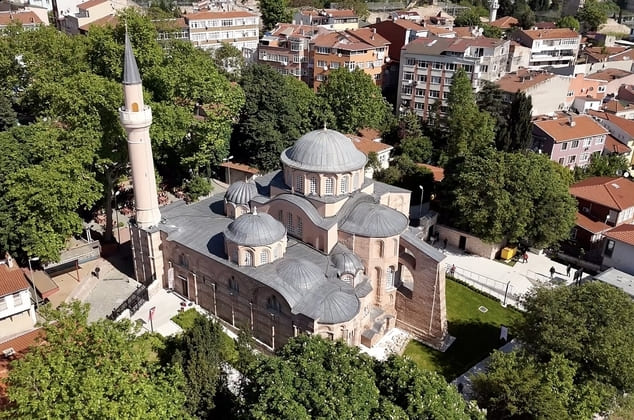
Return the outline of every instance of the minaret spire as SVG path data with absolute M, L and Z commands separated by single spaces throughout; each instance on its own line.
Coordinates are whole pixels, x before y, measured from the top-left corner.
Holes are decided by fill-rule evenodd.
M 124 68 L 123 83 L 125 85 L 138 84 L 142 83 L 136 60 L 132 50 L 126 23 L 125 36 Z

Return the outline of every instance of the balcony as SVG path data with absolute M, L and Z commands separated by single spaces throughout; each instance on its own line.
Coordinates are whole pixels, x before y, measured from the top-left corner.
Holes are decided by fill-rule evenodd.
M 133 128 L 141 128 L 149 126 L 152 122 L 152 116 L 151 107 L 145 106 L 143 110 L 138 112 L 133 112 L 128 110 L 123 107 L 119 109 L 120 119 L 121 123 L 126 127 Z

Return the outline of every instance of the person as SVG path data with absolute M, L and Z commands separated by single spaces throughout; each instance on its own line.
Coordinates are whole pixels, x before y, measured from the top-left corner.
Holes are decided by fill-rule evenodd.
M 447 247 L 447 238 L 444 238 L 443 243 L 443 249 L 446 249 Z
M 567 265 L 566 272 L 567 277 L 571 276 L 570 275 L 571 269 L 572 268 L 570 263 Z
M 556 272 L 556 270 L 554 266 L 551 266 L 550 270 L 551 280 L 553 280 L 554 276 L 554 275 Z
M 453 278 L 456 270 L 456 269 L 455 265 L 452 265 L 451 269 L 450 270 L 450 274 Z
M 523 260 L 523 263 L 527 263 L 528 259 L 528 253 L 525 251 L 522 256 Z

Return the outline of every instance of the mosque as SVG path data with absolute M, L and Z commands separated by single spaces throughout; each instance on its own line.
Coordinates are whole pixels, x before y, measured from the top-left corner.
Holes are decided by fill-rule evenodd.
M 282 169 L 251 180 L 231 183 L 224 196 L 217 195 L 192 204 L 179 201 L 164 207 L 159 211 L 149 130 L 152 120 L 151 109 L 143 104 L 142 82 L 129 40 L 126 33 L 123 83 L 125 102 L 120 111 L 121 122 L 127 133 L 137 216 L 129 225 L 136 278 L 151 290 L 161 287 L 169 289 L 198 304 L 230 326 L 250 330 L 254 338 L 272 350 L 282 346 L 288 339 L 301 333 L 316 334 L 334 340 L 341 339 L 352 345 L 372 346 L 393 327 L 400 327 L 433 347 L 441 347 L 447 335 L 444 255 L 417 237 L 417 230 L 409 227 L 410 191 L 366 178 L 363 174 L 367 159 L 348 138 L 336 131 L 325 128 L 307 133 L 281 154 Z

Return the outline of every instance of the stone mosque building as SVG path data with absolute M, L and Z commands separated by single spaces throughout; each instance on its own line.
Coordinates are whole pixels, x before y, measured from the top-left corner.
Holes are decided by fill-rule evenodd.
M 164 207 L 159 214 L 149 134 L 151 110 L 143 104 L 141 80 L 129 41 L 126 36 L 124 79 L 125 106 L 121 108 L 121 121 L 127 131 L 137 214 L 130 226 L 136 278 L 150 288 L 162 287 L 170 289 L 201 306 L 230 326 L 250 330 L 256 339 L 273 350 L 300 333 L 318 334 L 329 339 L 341 339 L 352 345 L 372 346 L 391 328 L 400 327 L 433 346 L 440 347 L 447 336 L 443 255 L 416 236 L 417 230 L 409 228 L 410 191 L 375 181 L 364 176 L 366 158 L 346 136 L 326 128 L 307 133 L 281 154 L 282 169 L 247 182 L 237 181 L 230 185 L 224 197 L 219 195 L 191 204 L 180 201 Z

